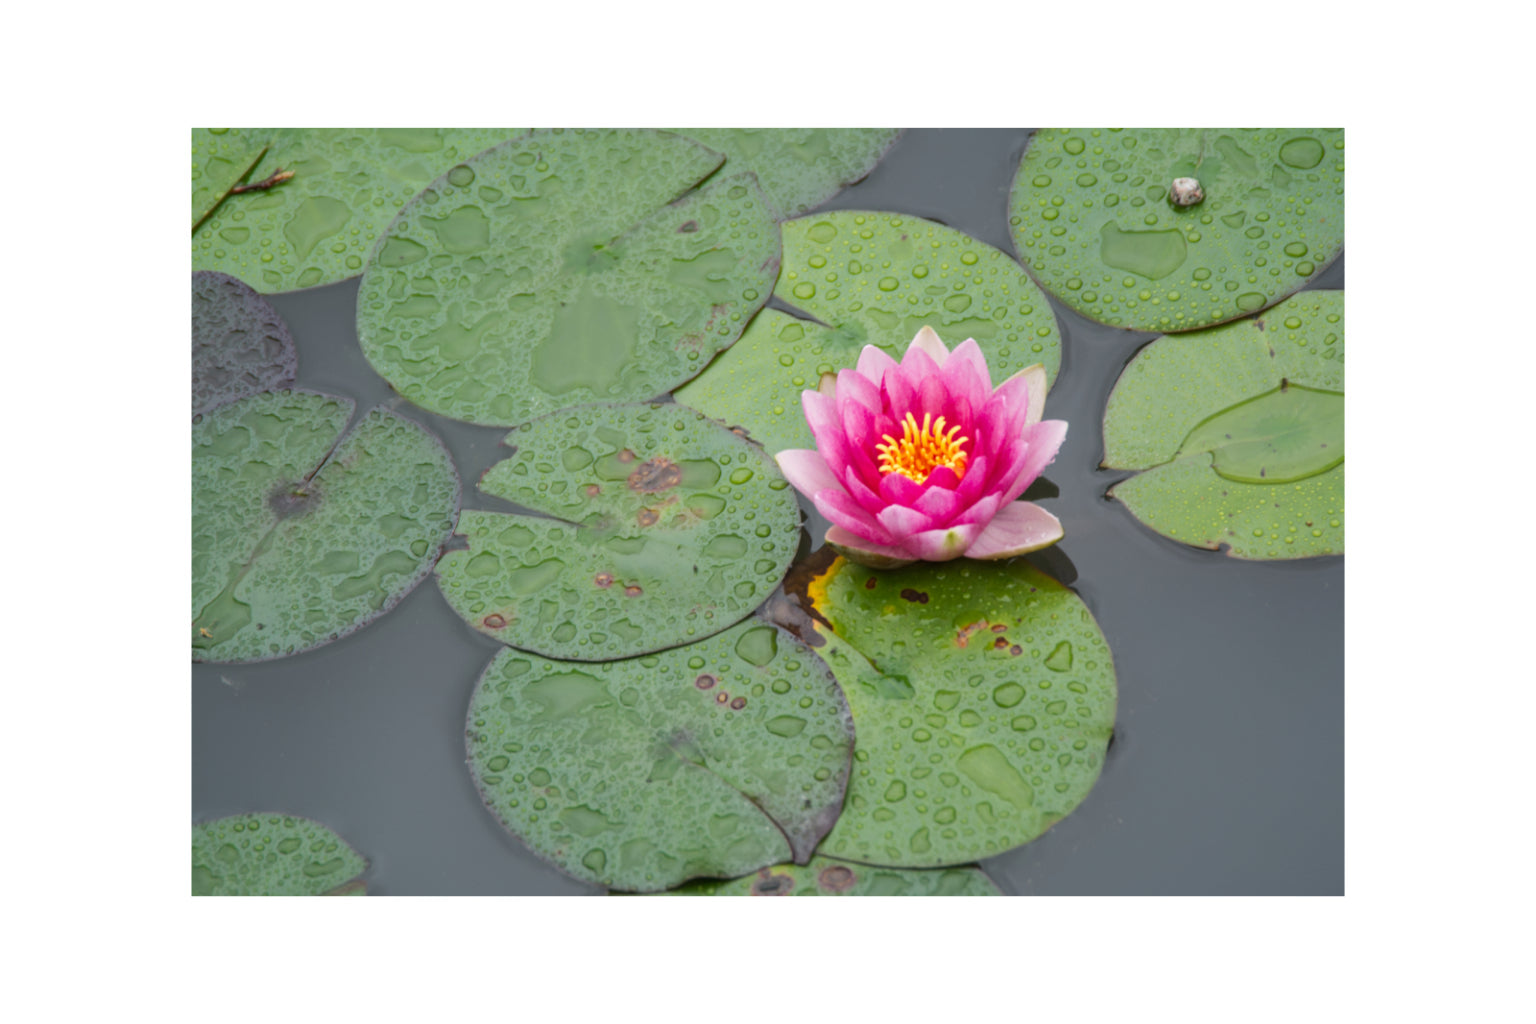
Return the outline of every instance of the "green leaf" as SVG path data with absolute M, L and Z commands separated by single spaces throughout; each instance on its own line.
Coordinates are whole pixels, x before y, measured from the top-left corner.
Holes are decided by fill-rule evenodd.
M 1047 300 L 1012 259 L 1000 251 L 946 227 L 917 218 L 883 213 L 836 211 L 784 223 L 784 264 L 774 293 L 785 302 L 807 311 L 830 327 L 770 310 L 759 315 L 738 343 L 715 359 L 703 374 L 675 392 L 676 399 L 728 424 L 740 426 L 772 452 L 815 446 L 801 409 L 801 391 L 816 389 L 824 376 L 855 365 L 864 344 L 873 344 L 899 360 L 923 325 L 932 326 L 949 348 L 974 337 L 986 355 L 993 381 L 999 383 L 1026 366 L 1043 363 L 1052 381 L 1060 364 L 1060 335 Z
M 504 650 L 486 669 L 471 700 L 467 725 L 469 764 L 483 799 L 504 825 L 543 857 L 577 878 L 624 891 L 656 891 L 698 876 L 738 876 L 787 859 L 805 862 L 839 811 L 853 737 L 846 704 L 826 667 L 789 633 L 754 619 L 696 644 L 636 659 L 595 664 L 561 663 L 518 651 Z
M 194 414 L 248 395 L 292 386 L 297 372 L 297 357 L 292 336 L 275 308 L 246 284 L 227 275 L 205 271 L 192 274 L 192 409 Z
M 977 867 L 968 867 L 928 870 L 906 870 L 845 863 L 816 856 L 807 865 L 782 864 L 760 870 L 754 875 L 727 881 L 707 880 L 695 881 L 660 895 L 665 896 L 1001 896 L 997 886 Z
M 449 457 L 439 441 L 413 421 L 376 408 L 345 433 L 353 402 L 302 390 L 258 394 L 221 407 L 193 420 L 193 660 L 231 662 L 264 660 L 314 648 L 359 628 L 388 611 L 427 574 L 452 528 L 458 508 L 459 480 Z
M 375 240 L 404 203 L 435 177 L 477 153 L 518 134 L 522 129 L 337 129 L 252 128 L 193 131 L 193 205 L 195 222 L 201 207 L 212 208 L 212 215 L 192 231 L 193 270 L 215 270 L 240 278 L 261 293 L 283 292 L 333 283 L 358 275 Z M 232 169 L 265 146 L 265 153 L 245 178 L 246 185 L 262 182 L 279 169 L 293 172 L 294 177 L 270 188 L 225 196 L 220 190 L 240 179 Z
M 903 867 L 930 867 L 963 863 L 992 856 L 1036 838 L 1083 800 L 1098 777 L 1114 722 L 1117 686 L 1110 651 L 1089 610 L 1073 592 L 1023 561 L 988 563 L 962 560 L 877 572 L 838 558 L 808 588 L 814 609 L 831 625 L 815 624 L 826 644 L 816 650 L 835 674 L 848 700 L 858 739 L 844 812 L 819 851 L 839 859 Z
M 197 896 L 301 896 L 366 894 L 361 881 L 354 881 L 367 867 L 367 861 L 329 828 L 306 818 L 266 813 L 255 813 L 224 818 L 192 826 L 192 895 Z
M 1085 317 L 1113 326 L 1165 332 L 1193 330 L 1256 312 L 1302 287 L 1308 278 L 1342 252 L 1344 232 L 1344 133 L 1342 129 L 1044 129 L 1032 136 L 1016 177 L 1010 199 L 1011 231 L 1021 260 L 1048 291 Z M 1184 208 L 1169 201 L 1170 185 L 1180 176 L 1198 179 L 1204 200 Z
M 785 574 L 798 546 L 800 514 L 796 498 L 769 455 L 695 411 L 675 404 L 584 406 L 549 415 L 516 429 L 505 439 L 515 454 L 491 469 L 480 482 L 483 491 L 554 518 L 465 510 L 458 529 L 469 541 L 468 550 L 449 552 L 438 566 L 438 582 L 447 601 L 474 628 L 511 645 L 555 657 L 591 661 L 637 655 L 706 637 L 743 618 L 766 599 Z
M 717 177 L 694 190 L 724 159 L 687 138 L 651 131 L 555 131 L 526 135 L 454 168 L 406 205 L 370 257 L 358 301 L 359 334 L 365 356 L 409 400 L 443 415 L 485 424 L 512 426 L 540 413 L 593 400 L 648 400 L 682 384 L 735 339 L 769 295 L 779 256 L 778 229 L 751 175 Z
M 1127 364 L 1107 403 L 1104 422 L 1106 468 L 1147 470 L 1115 485 L 1109 492 L 1147 526 L 1172 539 L 1213 550 L 1225 544 L 1231 556 L 1252 559 L 1288 559 L 1344 552 L 1344 295 L 1337 291 L 1306 291 L 1289 298 L 1261 316 L 1190 334 L 1156 339 Z
M 684 135 L 728 156 L 723 173 L 754 172 L 776 218 L 799 216 L 837 193 L 842 187 L 865 177 L 900 135 L 900 129 L 852 128 L 688 128 L 668 130 Z

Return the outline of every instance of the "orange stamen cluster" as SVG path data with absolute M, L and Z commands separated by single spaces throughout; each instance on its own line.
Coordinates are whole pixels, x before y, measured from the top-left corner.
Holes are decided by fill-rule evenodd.
M 947 466 L 963 477 L 968 456 L 961 446 L 969 442 L 969 437 L 954 437 L 962 428 L 958 424 L 945 431 L 945 418 L 940 416 L 930 425 L 931 415 L 925 414 L 920 428 L 913 414 L 908 411 L 903 422 L 903 437 L 898 441 L 888 434 L 875 447 L 880 453 L 879 470 L 883 473 L 899 473 L 921 484 L 936 467 Z

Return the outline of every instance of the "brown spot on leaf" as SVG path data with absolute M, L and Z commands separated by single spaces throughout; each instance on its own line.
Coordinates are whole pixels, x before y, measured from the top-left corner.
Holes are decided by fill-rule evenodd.
M 624 593 L 626 597 L 635 597 L 641 595 L 643 592 L 642 588 L 638 585 L 631 584 L 625 586 Z
M 637 512 L 636 519 L 639 526 L 644 527 L 655 525 L 659 518 L 659 514 L 656 510 L 649 508 L 642 508 Z
M 958 630 L 956 636 L 956 647 L 966 648 L 972 636 L 988 627 L 988 621 L 983 619 L 972 623 Z
M 482 623 L 486 628 L 493 629 L 503 629 L 507 624 L 507 619 L 502 615 L 497 613 L 493 613 L 483 618 Z
M 699 226 L 697 220 L 689 220 L 682 224 L 677 231 L 680 233 L 692 233 L 697 231 Z
M 601 492 L 601 487 L 597 484 L 586 484 L 583 489 L 585 494 L 589 497 L 597 497 Z
M 716 697 L 717 703 L 724 704 L 729 702 L 730 696 L 728 692 L 722 691 Z
M 998 623 L 991 626 L 991 631 L 995 633 L 1003 633 L 1007 628 L 1005 623 Z
M 618 453 L 616 457 L 619 462 L 624 463 L 629 463 L 634 461 L 636 457 L 634 452 L 626 448 Z
M 1022 647 L 1018 645 L 1014 645 L 1010 647 L 1010 654 L 1014 656 L 1019 656 L 1022 652 Z
M 753 881 L 751 891 L 753 896 L 778 896 L 787 895 L 793 888 L 795 883 L 792 877 L 786 874 L 772 874 L 766 868 L 759 872 L 759 877 Z
M 698 676 L 695 681 L 695 686 L 701 690 L 706 690 L 711 688 L 718 682 L 718 678 L 708 673 L 703 673 Z
M 874 589 L 876 586 L 877 580 L 873 577 L 869 577 L 864 584 L 865 589 Z
M 606 589 L 612 585 L 614 581 L 612 574 L 605 572 L 600 572 L 594 576 L 594 583 L 597 587 Z
M 1008 647 L 1009 645 L 1007 638 L 999 636 L 1001 637 L 996 638 L 994 642 L 994 649 L 1003 649 Z
M 738 696 L 730 702 L 730 707 L 735 710 L 740 710 L 746 706 L 747 701 L 745 697 Z
M 627 485 L 631 490 L 641 493 L 657 493 L 674 487 L 681 481 L 682 469 L 674 462 L 664 457 L 659 456 L 640 465 L 627 479 Z
M 818 883 L 821 888 L 830 892 L 844 892 L 851 888 L 857 881 L 857 875 L 849 868 L 842 865 L 834 865 L 823 869 L 818 876 Z
M 900 597 L 910 602 L 914 602 L 923 604 L 927 604 L 929 600 L 929 595 L 925 592 L 921 592 L 911 588 L 905 588 L 900 593 Z

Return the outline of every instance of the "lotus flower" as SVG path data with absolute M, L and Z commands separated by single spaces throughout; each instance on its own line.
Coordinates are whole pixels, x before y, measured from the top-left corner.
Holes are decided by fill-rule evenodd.
M 1040 364 L 1021 370 L 994 390 L 984 355 L 972 338 L 949 351 L 932 328 L 924 326 L 899 363 L 874 346 L 865 346 L 854 369 L 841 369 L 830 392 L 804 391 L 801 402 L 818 450 L 787 450 L 775 456 L 786 477 L 832 523 L 825 541 L 852 560 L 874 568 L 892 568 L 918 561 L 943 561 L 961 557 L 999 560 L 1052 545 L 1064 535 L 1056 517 L 1031 502 L 1015 501 L 1054 458 L 1067 432 L 1065 421 L 1041 421 L 1047 380 Z

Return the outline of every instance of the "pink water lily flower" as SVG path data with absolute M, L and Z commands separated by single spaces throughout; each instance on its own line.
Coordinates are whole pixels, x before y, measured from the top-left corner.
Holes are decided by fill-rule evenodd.
M 899 363 L 874 346 L 865 346 L 854 369 L 841 369 L 830 392 L 804 391 L 801 402 L 818 450 L 787 450 L 775 456 L 786 477 L 832 523 L 825 540 L 848 558 L 873 568 L 891 568 L 917 561 L 942 561 L 957 558 L 1002 559 L 1052 545 L 1064 535 L 1056 517 L 1033 503 L 1016 500 L 1055 457 L 1068 429 L 1065 421 L 1042 421 L 1047 375 L 1039 364 L 1020 371 L 994 389 L 984 355 L 972 338 L 949 351 L 932 328 L 924 326 Z

